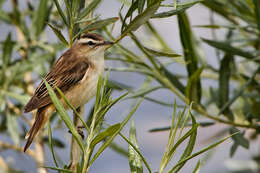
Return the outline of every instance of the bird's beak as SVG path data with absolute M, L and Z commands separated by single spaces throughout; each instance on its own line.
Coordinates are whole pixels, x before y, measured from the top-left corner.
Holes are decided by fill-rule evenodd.
M 115 42 L 105 41 L 101 44 L 105 46 L 105 50 L 109 49 L 111 46 L 112 48 L 112 46 L 114 43 Z
M 103 45 L 113 45 L 114 43 L 115 42 L 105 41 L 104 40 Z

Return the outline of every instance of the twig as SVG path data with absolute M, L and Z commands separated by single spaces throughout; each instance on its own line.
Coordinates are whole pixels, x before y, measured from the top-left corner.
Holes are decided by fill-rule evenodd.
M 80 161 L 81 155 L 81 151 L 80 147 L 77 142 L 73 136 L 72 137 L 71 141 L 70 158 L 70 169 L 74 172 L 76 172 L 77 166 L 77 165 Z M 82 125 L 81 121 L 80 120 L 76 114 L 75 112 L 73 115 L 73 120 L 75 127 L 78 127 Z M 84 113 L 84 106 L 77 108 L 77 112 L 83 117 Z
M 6 149 L 10 149 L 24 153 L 23 152 L 23 148 L 18 146 L 13 145 L 8 143 L 3 143 L 5 142 L 0 141 L 0 148 Z M 35 151 L 34 151 L 30 149 L 29 148 L 26 152 L 26 154 L 27 154 L 35 159 L 36 159 L 37 156 L 36 155 Z

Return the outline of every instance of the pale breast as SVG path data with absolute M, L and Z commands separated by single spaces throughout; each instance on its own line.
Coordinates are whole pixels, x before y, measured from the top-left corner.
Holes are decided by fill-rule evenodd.
M 82 80 L 74 87 L 65 94 L 71 104 L 76 108 L 85 104 L 94 96 L 96 95 L 96 89 L 98 81 L 99 75 L 103 75 L 104 69 L 104 63 L 100 62 L 102 63 L 99 62 L 99 66 L 94 66 L 97 68 L 89 68 L 86 73 Z

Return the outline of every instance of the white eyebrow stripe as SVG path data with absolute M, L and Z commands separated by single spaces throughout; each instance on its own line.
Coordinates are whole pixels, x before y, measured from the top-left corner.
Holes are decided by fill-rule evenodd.
M 90 41 L 91 41 L 95 43 L 99 42 L 99 41 L 94 40 L 90 38 L 81 38 L 81 40 L 80 38 L 78 42 L 81 43 L 86 43 Z

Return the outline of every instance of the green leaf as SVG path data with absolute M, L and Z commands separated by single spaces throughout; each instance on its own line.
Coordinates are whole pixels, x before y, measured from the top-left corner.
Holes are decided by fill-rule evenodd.
M 90 148 L 94 148 L 95 146 L 95 145 L 104 140 L 108 137 L 111 136 L 117 132 L 121 125 L 119 124 L 121 123 L 117 123 L 117 124 L 111 126 L 106 129 L 102 132 L 97 135 L 92 141 L 90 145 Z
M 6 39 L 3 44 L 3 49 L 2 58 L 3 66 L 6 67 L 7 67 L 11 60 L 11 57 L 13 48 L 13 44 L 11 38 L 11 32 L 9 32 Z
M 82 20 L 84 18 L 89 14 L 90 14 L 91 10 L 92 12 L 102 0 L 95 0 L 91 2 L 88 6 L 88 7 L 83 10 L 80 14 L 78 19 L 76 20 L 78 21 Z
M 191 94 L 189 99 L 194 99 L 195 103 L 200 103 L 201 93 L 201 87 L 200 78 L 197 78 L 200 74 L 200 70 L 198 70 L 198 60 L 200 59 L 199 55 L 196 45 L 194 38 L 193 33 L 190 26 L 189 20 L 185 13 L 180 13 L 182 14 L 178 14 L 178 21 L 180 33 L 181 42 L 183 47 L 185 62 L 187 63 L 186 68 L 188 73 L 189 79 L 190 80 L 194 80 L 192 78 L 195 78 L 195 81 L 193 81 L 192 86 L 192 92 L 188 93 Z M 195 72 L 196 73 L 199 74 L 194 77 L 192 77 Z M 186 88 L 186 97 L 187 95 L 187 91 L 191 89 L 189 87 L 187 90 Z
M 126 20 L 130 17 L 131 20 L 132 18 L 132 16 L 134 12 L 138 7 L 138 1 L 134 1 L 136 2 L 132 3 L 123 20 L 122 21 L 121 34 L 122 32 L 127 25 L 126 22 Z
M 74 41 L 80 34 L 81 34 L 87 31 L 89 31 L 103 28 L 108 25 L 117 21 L 118 19 L 117 17 L 114 17 L 110 18 L 102 20 L 97 21 L 90 24 L 85 27 L 78 32 L 73 38 Z
M 260 31 L 260 1 L 258 0 L 253 0 L 254 5 L 255 17 L 257 22 L 259 33 Z
M 211 46 L 221 50 L 231 55 L 236 55 L 247 58 L 247 59 L 251 59 L 256 58 L 249 52 L 241 50 L 243 49 L 236 48 L 231 45 L 228 43 L 219 41 L 215 41 L 206 39 L 201 39 L 205 42 Z
M 68 43 L 63 35 L 60 30 L 48 23 L 49 26 L 53 31 L 62 43 L 66 45 L 67 46 L 69 46 L 69 43 Z
M 228 103 L 229 97 L 229 82 L 231 74 L 232 64 L 234 63 L 233 60 L 233 56 L 228 54 L 227 53 L 221 61 L 221 63 L 219 73 L 219 108 L 221 108 L 227 101 Z M 229 109 L 228 107 L 224 110 L 224 114 L 228 116 L 232 121 L 233 117 L 230 113 L 229 115 Z
M 52 133 L 50 122 L 49 120 L 48 123 L 48 138 L 50 150 L 54 161 L 56 167 L 59 167 L 57 161 L 56 160 L 55 153 L 53 149 Z
M 249 142 L 244 136 L 243 137 L 244 133 L 242 133 L 237 129 L 233 127 L 233 128 L 230 129 L 230 133 L 233 134 L 233 133 L 237 133 L 237 135 L 232 136 L 233 141 L 237 144 L 247 149 L 249 149 Z
M 198 69 L 193 75 L 189 77 L 188 82 L 186 89 L 186 97 L 189 98 L 190 101 L 194 101 L 196 103 L 200 103 L 201 95 L 201 87 L 197 88 L 198 87 L 194 87 L 198 85 L 201 86 L 197 83 L 200 81 L 200 76 L 204 68 L 202 67 Z
M 129 25 L 127 25 L 125 29 L 121 32 L 121 35 L 125 35 L 130 32 L 133 31 L 137 30 L 138 28 L 148 20 L 149 20 L 150 17 L 156 12 L 160 5 L 161 1 L 162 0 L 159 0 L 157 1 L 152 4 L 147 8 L 146 9 L 145 11 L 134 18 Z
M 9 114 L 11 113 L 7 113 L 7 122 L 6 122 L 7 124 L 7 128 L 10 135 L 15 145 L 19 146 L 20 141 L 19 137 L 19 133 L 18 126 L 17 117 L 14 115 Z
M 202 4 L 207 7 L 213 11 L 226 19 L 231 22 L 235 24 L 237 24 L 237 22 L 234 17 L 234 16 L 230 14 L 229 10 L 226 5 L 222 3 L 219 1 L 212 1 L 206 0 L 208 1 L 202 1 Z
M 137 152 L 136 154 L 136 152 L 130 144 L 128 148 L 129 156 L 129 163 L 131 171 L 131 173 L 141 173 L 143 172 L 142 159 L 139 155 Z M 136 148 L 137 149 L 139 150 L 139 147 L 137 141 L 136 135 L 136 131 L 133 119 L 131 125 L 131 126 L 129 134 L 129 140 Z
M 200 161 L 199 159 L 193 171 L 191 172 L 194 173 L 199 173 L 200 167 Z
M 185 158 L 191 155 L 192 152 L 194 148 L 196 140 L 197 134 L 197 130 L 195 130 L 190 136 L 189 142 L 188 143 L 179 161 L 180 161 Z M 198 124 L 197 124 L 195 119 L 193 115 L 192 115 L 190 111 L 191 109 L 189 111 L 190 116 L 191 114 L 192 122 L 192 128 L 196 128 L 197 129 Z M 184 166 L 186 162 L 184 162 L 181 164 L 177 167 L 176 166 L 176 171 L 174 172 L 177 172 Z
M 194 1 L 186 4 L 177 6 L 177 8 L 173 10 L 168 11 L 155 14 L 150 18 L 164 18 L 169 17 L 175 15 L 176 15 L 183 12 L 194 5 L 200 2 L 203 2 L 200 0 L 196 1 Z
M 248 79 L 246 83 L 239 88 L 229 100 L 229 101 L 224 104 L 220 110 L 218 114 L 218 115 L 222 114 L 224 110 L 225 110 L 233 104 L 239 97 L 243 95 L 244 92 L 254 79 L 257 73 L 259 73 L 260 69 L 260 67 L 257 69 L 256 69 L 251 78 Z
M 139 14 L 143 12 L 144 6 L 145 4 L 145 0 L 138 0 L 138 12 Z
M 206 147 L 199 151 L 191 155 L 180 161 L 171 169 L 170 170 L 169 172 L 171 172 L 177 168 L 175 167 L 177 167 L 183 163 L 184 163 L 189 160 L 207 151 L 216 147 L 220 144 L 222 143 L 234 135 L 238 134 L 236 133 L 234 134 L 233 134 L 224 138 L 223 139 L 218 141 L 218 142 L 212 144 L 207 147 Z
M 127 116 L 122 122 L 120 128 L 119 127 L 118 131 L 108 138 L 98 150 L 93 157 L 89 164 L 89 165 L 93 164 L 93 163 L 106 148 L 111 144 L 113 140 L 116 136 L 123 128 L 135 112 L 139 106 L 141 104 L 142 100 L 138 101 L 137 103 L 130 112 Z
M 74 138 L 75 138 L 81 149 L 83 153 L 85 152 L 84 145 L 82 141 L 81 137 L 78 133 L 75 127 L 68 114 L 64 108 L 62 104 L 59 100 L 54 91 L 45 79 L 43 79 L 43 80 L 48 91 L 50 97 L 60 117 L 64 122 L 72 134 Z
M 168 79 L 173 85 L 175 87 L 182 93 L 184 94 L 185 92 L 185 88 L 184 86 L 180 81 L 177 76 L 170 72 L 166 67 L 162 65 L 160 68 L 161 68 L 162 75 L 163 73 L 165 77 L 168 78 Z
M 46 21 L 47 16 L 51 13 L 50 12 L 48 9 L 47 3 L 48 5 L 48 0 L 40 0 L 37 10 L 36 10 L 32 20 L 33 20 L 32 25 L 32 26 L 34 29 L 35 35 L 37 36 L 43 31 L 45 24 L 47 20 Z
M 183 56 L 178 54 L 172 53 L 168 53 L 164 51 L 164 52 L 152 49 L 145 47 L 144 47 L 147 51 L 154 55 L 158 56 L 171 57 L 180 57 Z
M 0 9 L 0 20 L 5 22 L 9 24 L 9 22 L 10 24 L 12 20 L 11 19 L 9 15 L 8 16 L 8 12 L 7 14 L 4 10 Z
M 58 0 L 53 0 L 55 4 L 58 11 L 58 12 L 62 18 L 62 19 L 66 26 L 67 25 L 69 28 L 69 25 L 66 19 L 65 15 L 62 10 L 58 2 Z
M 134 149 L 137 154 L 138 152 L 138 155 L 143 159 L 141 160 L 145 163 L 144 164 L 147 168 L 149 173 L 152 173 L 151 169 L 148 163 L 144 157 L 141 153 L 135 146 L 132 142 L 127 139 L 122 133 L 119 133 L 120 136 Z
M 63 2 L 65 3 L 66 9 L 67 18 L 69 27 L 70 29 L 73 24 L 74 24 L 73 21 L 74 20 L 72 14 L 72 4 L 71 0 L 64 0 Z

